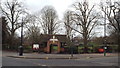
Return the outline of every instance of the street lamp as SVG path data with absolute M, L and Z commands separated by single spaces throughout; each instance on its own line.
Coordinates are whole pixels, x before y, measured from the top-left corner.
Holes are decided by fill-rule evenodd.
M 105 13 L 104 25 L 104 56 L 106 56 L 106 15 Z M 105 7 L 105 11 L 106 13 L 106 9 Z
M 23 56 L 23 20 L 21 23 L 21 45 L 19 47 L 19 56 Z
M 71 50 L 71 57 L 73 57 L 73 44 L 74 46 L 73 41 L 73 34 L 72 36 L 72 41 L 71 39 L 72 43 L 70 48 Z
M 120 52 L 119 48 L 120 49 L 120 41 L 119 43 L 120 37 L 120 23 L 119 23 L 118 24 L 118 33 L 117 31 L 118 35 L 118 41 L 117 39 L 118 45 L 119 47 L 118 48 L 118 52 Z M 119 22 L 120 22 L 120 8 L 119 8 L 118 12 L 117 16 L 118 14 L 117 18 L 118 22 Z

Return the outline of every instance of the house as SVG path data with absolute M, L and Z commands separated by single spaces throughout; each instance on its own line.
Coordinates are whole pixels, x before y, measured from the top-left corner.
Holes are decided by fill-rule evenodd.
M 62 35 L 52 34 L 41 34 L 40 37 L 41 38 L 39 42 L 40 48 L 40 50 L 45 52 L 48 53 L 59 53 L 63 51 L 63 46 L 67 46 L 69 42 L 69 39 L 67 39 L 66 35 Z

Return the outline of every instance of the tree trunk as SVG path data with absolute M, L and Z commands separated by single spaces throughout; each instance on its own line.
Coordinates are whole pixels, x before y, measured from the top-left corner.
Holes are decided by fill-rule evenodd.
M 120 52 L 120 30 L 118 33 L 118 42 L 117 40 L 118 44 L 118 52 Z
M 11 34 L 9 39 L 10 43 L 10 46 L 13 47 L 14 45 L 14 35 L 15 31 L 13 30 L 12 29 Z
M 84 49 L 84 53 L 88 53 L 88 46 L 87 48 L 88 41 L 87 36 L 87 32 L 86 29 L 83 33 L 83 37 Z
M 85 36 L 84 39 L 84 53 L 87 53 L 88 52 L 87 43 L 87 36 Z

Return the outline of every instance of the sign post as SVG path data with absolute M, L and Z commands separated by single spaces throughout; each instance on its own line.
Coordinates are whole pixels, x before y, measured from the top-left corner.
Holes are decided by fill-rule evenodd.
M 104 50 L 104 56 L 106 56 L 106 51 L 107 47 L 105 45 Z
M 34 51 L 38 51 L 39 49 L 39 44 L 33 44 L 33 49 Z

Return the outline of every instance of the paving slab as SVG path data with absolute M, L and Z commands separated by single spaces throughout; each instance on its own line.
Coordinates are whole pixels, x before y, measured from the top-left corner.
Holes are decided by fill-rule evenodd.
M 33 53 L 23 53 L 23 56 L 19 56 L 19 53 L 17 52 L 5 52 L 4 50 L 3 55 L 4 56 L 16 58 L 20 58 L 31 59 L 83 59 L 83 58 L 87 59 L 92 58 L 96 58 L 107 57 L 118 56 L 118 54 L 116 53 L 107 53 L 105 57 L 103 53 L 99 53 L 85 54 L 73 54 L 73 57 L 71 57 L 71 54 L 47 54 Z

